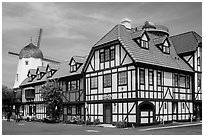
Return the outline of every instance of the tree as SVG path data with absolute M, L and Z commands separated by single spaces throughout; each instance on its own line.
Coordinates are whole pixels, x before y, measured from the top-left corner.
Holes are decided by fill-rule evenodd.
M 59 119 L 61 114 L 62 114 L 63 110 L 62 99 L 62 89 L 59 85 L 56 80 L 51 80 L 53 81 L 48 80 L 42 87 L 41 90 L 42 94 L 41 96 L 43 99 L 46 105 L 46 110 L 47 116 L 51 118 L 51 120 L 54 120 L 55 121 Z
M 13 90 L 12 89 L 7 87 L 8 86 L 2 85 L 2 110 L 4 113 L 9 112 L 12 110 L 12 106 L 13 96 Z

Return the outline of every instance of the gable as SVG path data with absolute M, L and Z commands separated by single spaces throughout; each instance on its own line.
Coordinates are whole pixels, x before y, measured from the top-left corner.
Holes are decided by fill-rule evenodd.
M 101 53 L 102 55 L 105 51 L 103 47 L 100 47 L 102 48 L 96 50 L 92 50 L 91 56 L 89 61 L 87 63 L 87 68 L 85 68 L 85 71 L 88 72 L 100 70 L 116 67 L 125 65 L 133 63 L 133 61 L 125 49 L 121 44 L 114 44 L 116 45 L 111 45 L 109 48 L 110 50 L 114 50 L 114 58 L 113 60 L 105 61 L 101 62 Z M 103 55 L 106 56 L 106 54 Z M 106 48 L 107 50 L 107 47 L 105 47 Z

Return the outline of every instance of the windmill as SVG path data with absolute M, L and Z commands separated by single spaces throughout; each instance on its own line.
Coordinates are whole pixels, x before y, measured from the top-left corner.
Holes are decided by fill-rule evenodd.
M 19 58 L 18 64 L 17 71 L 16 75 L 13 89 L 16 90 L 14 89 L 18 90 L 21 83 L 27 78 L 27 74 L 30 69 L 37 69 L 38 66 L 44 66 L 48 64 L 49 63 L 55 64 L 59 64 L 61 62 L 60 60 L 45 56 L 43 56 L 43 54 L 41 50 L 39 49 L 40 47 L 41 38 L 42 34 L 42 27 L 39 32 L 37 43 L 37 46 L 35 46 L 32 42 L 28 45 L 21 49 L 20 53 L 16 53 L 16 52 L 9 51 L 8 54 L 16 56 L 20 57 Z
M 52 57 L 44 56 L 43 57 L 43 61 L 49 62 L 52 63 L 57 64 L 63 61 L 60 60 Z M 40 45 L 42 34 L 43 29 L 41 28 L 40 27 L 37 43 L 36 41 L 37 45 L 37 48 L 40 48 Z M 13 51 L 9 51 L 8 54 L 16 56 L 19 56 L 19 53 Z

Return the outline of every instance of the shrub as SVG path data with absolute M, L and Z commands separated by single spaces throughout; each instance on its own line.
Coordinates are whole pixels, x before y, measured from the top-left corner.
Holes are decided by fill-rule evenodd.
M 89 117 L 86 121 L 86 125 L 91 125 L 92 123 L 91 124 L 91 119 Z
M 78 119 L 77 122 L 78 126 L 79 125 L 85 124 L 85 121 L 82 119 Z
M 118 128 L 123 128 L 127 127 L 127 122 L 125 121 L 119 121 L 115 123 L 115 126 Z
M 100 120 L 100 118 L 99 120 L 98 118 L 94 120 L 93 124 L 96 125 L 97 125 L 101 123 Z

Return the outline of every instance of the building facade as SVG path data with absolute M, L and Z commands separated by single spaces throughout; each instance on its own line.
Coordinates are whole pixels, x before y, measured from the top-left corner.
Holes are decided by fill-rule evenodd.
M 117 25 L 112 29 L 93 46 L 87 57 L 74 56 L 68 61 L 61 63 L 57 66 L 48 63 L 46 67 L 39 66 L 38 68 L 29 70 L 27 77 L 21 84 L 22 92 L 22 110 L 24 114 L 35 115 L 39 118 L 46 118 L 46 109 L 43 101 L 40 97 L 40 87 L 45 83 L 47 79 L 56 79 L 63 88 L 63 111 L 62 120 L 67 121 L 74 117 L 79 117 L 85 120 L 90 119 L 92 122 L 97 119 L 104 123 L 114 123 L 120 121 L 126 121 L 131 124 L 141 125 L 142 124 L 151 124 L 163 122 L 182 121 L 187 121 L 193 118 L 193 115 L 201 114 L 202 103 L 201 76 L 201 54 L 202 41 L 199 35 L 200 41 L 196 48 L 192 52 L 188 53 L 184 51 L 178 54 L 178 47 L 185 42 L 179 37 L 169 37 L 169 31 L 167 27 L 146 22 L 144 25 L 137 27 L 131 27 L 130 20 L 124 20 L 122 23 Z M 175 42 L 177 38 L 181 41 L 179 44 Z

